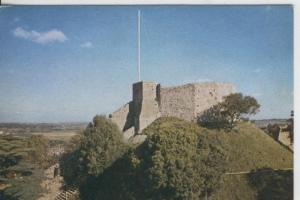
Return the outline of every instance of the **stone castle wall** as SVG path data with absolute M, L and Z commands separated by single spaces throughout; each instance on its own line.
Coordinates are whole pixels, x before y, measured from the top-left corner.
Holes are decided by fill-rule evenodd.
M 121 131 L 125 131 L 127 127 L 128 128 L 129 128 L 134 125 L 133 122 L 132 115 L 131 117 L 132 112 L 130 112 L 132 102 L 130 102 L 124 105 L 116 111 L 111 115 L 111 119 L 117 124 Z
M 195 118 L 204 111 L 215 105 L 223 100 L 223 97 L 235 92 L 235 88 L 232 84 L 226 83 L 219 83 L 214 82 L 210 83 L 198 83 L 194 84 L 195 90 L 194 99 L 195 97 L 195 105 L 194 116 Z
M 189 120 L 193 120 L 194 117 L 195 101 L 194 97 L 195 89 L 194 85 L 190 84 L 189 84 L 181 86 L 161 88 L 160 93 L 160 105 L 161 103 L 160 110 L 163 116 L 173 116 Z
M 124 132 L 124 136 L 128 138 L 134 134 L 138 134 L 155 120 L 161 116 L 173 116 L 192 121 L 194 121 L 201 112 L 222 101 L 223 97 L 231 93 L 235 92 L 234 85 L 227 83 L 201 83 L 189 84 L 173 87 L 162 87 L 158 84 L 153 82 L 146 82 L 144 81 L 133 84 L 133 92 L 132 101 L 126 104 L 111 115 L 111 119 L 120 127 L 120 130 Z
M 135 112 L 134 116 L 135 132 L 138 133 L 145 128 L 156 119 L 160 117 L 161 115 L 159 109 L 158 95 L 157 91 L 158 85 L 157 83 L 149 82 L 138 82 L 133 85 L 133 98 L 134 112 Z

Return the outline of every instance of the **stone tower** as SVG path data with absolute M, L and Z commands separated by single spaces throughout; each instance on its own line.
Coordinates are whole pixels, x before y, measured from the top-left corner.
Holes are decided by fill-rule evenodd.
M 160 117 L 161 115 L 159 108 L 159 101 L 158 94 L 157 90 L 159 86 L 159 84 L 152 82 L 148 82 L 142 81 L 144 82 L 138 82 L 133 84 L 133 105 L 134 115 L 133 113 L 135 130 L 136 135 L 138 133 L 145 128 L 150 124 L 156 119 Z
M 161 87 L 158 83 L 147 81 L 142 81 L 133 84 L 132 93 L 132 100 L 110 115 L 112 121 L 116 123 L 124 134 L 124 138 L 128 139 L 133 136 L 141 133 L 143 129 L 152 123 L 156 119 L 162 116 L 173 116 L 192 121 L 196 120 L 197 116 L 214 105 L 222 101 L 224 97 L 236 91 L 232 84 L 228 83 L 206 82 L 208 83 L 193 83 L 172 87 Z

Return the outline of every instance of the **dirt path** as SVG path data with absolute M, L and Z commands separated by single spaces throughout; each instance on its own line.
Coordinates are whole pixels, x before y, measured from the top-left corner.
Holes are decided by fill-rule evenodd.
M 244 171 L 240 172 L 228 172 L 224 174 L 227 175 L 237 175 L 244 174 L 257 173 L 257 171 L 256 172 L 254 171 Z M 283 168 L 281 169 L 269 169 L 258 171 L 258 172 L 262 172 L 277 171 L 289 171 L 294 169 L 292 168 Z
M 40 185 L 48 191 L 42 195 L 38 200 L 54 200 L 58 194 L 62 192 L 61 188 L 63 185 L 63 177 L 59 176 L 53 178 L 54 173 L 54 169 L 56 165 L 54 165 L 52 166 L 46 170 L 45 171 L 46 179 Z

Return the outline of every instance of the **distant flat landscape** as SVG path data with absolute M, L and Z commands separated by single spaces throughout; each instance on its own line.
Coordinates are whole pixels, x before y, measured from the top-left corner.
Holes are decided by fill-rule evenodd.
M 253 120 L 256 126 L 260 128 L 266 127 L 268 124 L 272 124 L 285 125 L 287 124 L 287 119 L 264 119 L 260 120 Z

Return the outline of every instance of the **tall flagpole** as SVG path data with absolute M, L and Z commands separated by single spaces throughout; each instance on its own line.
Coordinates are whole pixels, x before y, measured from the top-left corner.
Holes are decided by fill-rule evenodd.
M 140 48 L 141 47 L 140 40 L 140 27 L 141 29 L 140 24 L 140 10 L 138 10 L 138 81 L 141 81 L 141 77 L 140 62 L 140 55 L 141 57 Z

